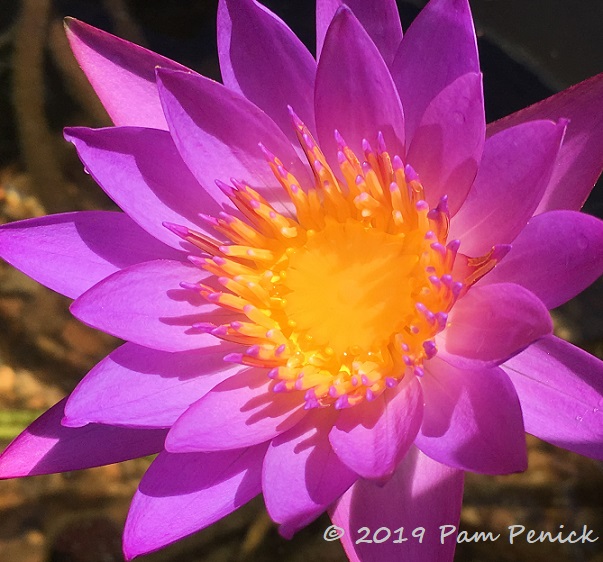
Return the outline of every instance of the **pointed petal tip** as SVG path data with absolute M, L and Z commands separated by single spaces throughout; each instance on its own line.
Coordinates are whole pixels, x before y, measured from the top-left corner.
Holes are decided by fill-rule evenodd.
M 140 533 L 136 524 L 132 524 L 129 519 L 130 513 L 125 523 L 122 541 L 122 551 L 125 562 L 130 562 L 142 556 L 149 555 L 169 545 L 172 541 L 162 545 L 158 545 L 146 538 L 145 540 L 144 534 Z
M 86 132 L 93 130 L 100 130 L 98 129 L 91 129 L 87 127 L 79 126 L 72 126 L 70 127 L 65 127 L 63 130 L 63 136 L 66 141 L 72 143 L 77 147 L 78 141 L 85 142 L 87 137 Z
M 165 85 L 167 82 L 171 82 L 183 77 L 191 77 L 200 76 L 193 71 L 186 69 L 175 69 L 160 65 L 156 65 L 154 68 L 156 79 L 159 82 Z M 213 82 L 215 81 L 205 77 L 202 77 Z
M 148 549 L 140 548 L 140 545 L 131 544 L 130 533 L 125 532 L 123 539 L 122 553 L 126 562 L 130 562 L 136 558 L 143 555 L 147 554 L 151 551 Z
M 119 42 L 130 43 L 116 36 L 109 32 L 91 25 L 71 16 L 67 16 L 63 20 L 64 27 L 72 50 L 77 57 L 78 47 L 82 44 L 94 44 L 95 41 L 108 42 L 118 41 Z
M 71 28 L 78 23 L 78 20 L 70 16 L 67 16 L 63 18 L 63 26 L 65 30 L 66 34 L 67 33 L 71 32 Z
M 70 143 L 75 145 L 75 140 L 72 134 L 71 128 L 65 128 L 63 131 L 63 136 L 65 140 L 66 141 Z
M 571 123 L 571 119 L 563 117 L 557 120 L 557 124 L 562 127 L 566 127 Z
M 291 540 L 294 536 L 296 532 L 296 531 L 292 526 L 285 524 L 283 524 L 278 526 L 278 532 L 280 536 L 287 540 Z
M 341 4 L 337 9 L 334 16 L 333 20 L 334 20 L 338 17 L 341 17 L 341 14 L 345 14 L 349 16 L 353 16 L 353 14 L 350 8 L 345 4 Z
M 174 433 L 170 431 L 166 436 L 165 445 L 165 449 L 167 453 L 177 454 L 182 453 L 198 452 L 187 447 L 186 440 L 181 439 L 178 435 L 174 435 Z
M 77 417 L 66 414 L 61 420 L 60 422 L 63 427 L 70 428 L 78 428 L 86 426 L 89 422 L 76 419 Z M 67 405 L 66 408 L 67 410 Z
M 63 17 L 63 24 L 66 31 L 68 35 L 75 35 L 78 31 L 83 30 L 87 30 L 96 29 L 91 26 L 74 17 L 70 16 Z
M 551 210 L 577 210 L 581 209 L 603 169 L 602 151 L 603 141 L 602 113 L 598 109 L 603 98 L 603 73 L 600 73 L 533 105 L 518 111 L 488 125 L 488 136 L 491 137 L 503 130 L 525 122 L 544 119 L 554 121 L 562 116 L 570 120 L 551 180 L 535 213 L 536 215 Z
M 186 73 L 181 70 L 177 70 L 169 68 L 159 65 L 155 65 L 154 69 L 157 76 L 161 77 L 162 76 L 170 76 L 174 74 L 178 74 L 180 73 L 184 74 Z

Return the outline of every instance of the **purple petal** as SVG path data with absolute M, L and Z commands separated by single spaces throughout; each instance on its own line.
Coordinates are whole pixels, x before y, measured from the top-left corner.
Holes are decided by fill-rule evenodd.
M 502 130 L 524 122 L 539 119 L 569 119 L 569 125 L 549 184 L 535 213 L 559 209 L 580 210 L 603 169 L 603 113 L 600 109 L 603 99 L 603 72 L 545 100 L 489 125 L 488 134 L 493 135 Z
M 208 230 L 200 225 L 199 213 L 217 215 L 222 209 L 218 203 L 228 201 L 212 181 L 206 182 L 202 188 L 182 160 L 168 132 L 149 129 L 123 127 L 104 129 L 70 128 L 65 131 L 66 138 L 74 144 L 82 161 L 94 179 L 115 202 L 143 228 L 156 238 L 175 248 L 181 248 L 183 242 L 163 226 L 162 222 L 171 222 L 203 232 Z
M 534 344 L 502 366 L 513 382 L 521 403 L 526 431 L 545 441 L 595 459 L 603 460 L 603 362 L 582 350 L 554 336 L 549 336 Z
M 193 324 L 209 320 L 219 323 L 226 318 L 230 318 L 233 314 L 206 302 L 201 295 L 179 286 L 181 282 L 196 283 L 210 274 L 183 262 L 168 260 L 155 260 L 130 267 L 114 274 L 96 285 L 77 299 L 71 306 L 72 314 L 86 324 L 115 336 L 144 346 L 166 351 L 182 351 L 201 348 L 216 342 L 215 336 L 200 333 L 192 328 Z
M 180 453 L 234 449 L 258 444 L 269 440 L 295 425 L 305 416 L 303 394 L 299 392 L 283 393 L 275 393 L 271 390 L 274 383 L 268 378 L 265 369 L 248 369 L 221 383 L 189 408 L 175 423 L 170 432 L 166 441 L 166 449 L 171 452 Z
M 517 353 L 536 340 L 552 332 L 552 321 L 546 308 L 539 299 L 523 287 L 508 282 L 490 285 L 473 287 L 455 305 L 449 316 L 449 324 L 443 336 L 445 352 L 472 360 L 477 360 L 490 363 L 500 362 Z
M 119 270 L 150 259 L 161 258 L 177 259 L 180 254 L 151 237 L 123 213 L 99 211 L 83 211 L 29 219 L 0 226 L 0 255 L 15 267 L 49 288 L 71 298 L 76 298 L 100 281 Z
M 463 203 L 475 178 L 484 145 L 485 135 L 485 118 L 481 75 L 470 73 L 460 77 L 437 94 L 427 107 L 414 134 L 408 153 L 407 160 L 418 173 L 425 190 L 427 202 L 434 208 L 443 195 L 448 195 L 448 205 L 452 216 L 456 213 Z
M 462 253 L 475 256 L 486 254 L 494 244 L 505 244 L 513 241 L 533 214 L 549 181 L 555 166 L 565 128 L 565 121 L 556 125 L 549 121 L 534 121 L 504 130 L 488 139 L 485 146 L 483 157 L 475 182 L 463 206 L 451 223 L 450 238 L 461 240 Z
M 366 402 L 353 408 L 343 410 L 329 435 L 330 443 L 340 459 L 351 469 L 364 478 L 380 479 L 391 475 L 412 444 L 421 424 L 423 405 L 421 386 L 415 376 L 406 376 L 396 390 L 389 390 L 373 402 Z
M 261 492 L 261 465 L 266 449 L 266 444 L 246 449 L 225 452 L 180 454 L 161 453 L 146 472 L 132 501 L 124 529 L 124 552 L 127 560 L 154 551 L 206 527 L 239 508 Z
M 373 0 L 369 2 L 362 0 L 346 0 L 345 4 L 350 8 L 378 48 L 385 62 L 391 64 L 402 39 L 402 29 L 395 0 Z M 328 28 L 338 8 L 343 4 L 343 0 L 317 0 L 316 7 L 317 56 L 319 59 Z
M 294 146 L 298 145 L 296 134 L 286 107 L 291 106 L 313 133 L 315 129 L 313 98 L 316 63 L 310 52 L 283 21 L 263 6 L 252 0 L 221 0 L 218 7 L 218 49 L 222 78 L 227 87 L 243 95 L 268 114 L 288 137 Z
M 468 73 L 480 73 L 475 33 L 468 0 L 431 0 L 414 21 L 406 33 L 392 64 L 392 73 L 405 111 L 407 143 L 411 140 L 424 112 L 433 98 L 458 78 Z
M 338 413 L 332 409 L 312 411 L 301 423 L 274 439 L 269 447 L 265 458 L 262 477 L 264 497 L 267 509 L 272 519 L 281 525 L 279 532 L 287 538 L 292 538 L 293 534 L 314 520 L 358 479 L 358 475 L 354 473 L 341 462 L 329 443 L 328 434 Z
M 294 175 L 304 187 L 311 183 L 307 171 L 287 138 L 270 118 L 253 104 L 235 92 L 230 91 L 223 85 L 201 76 L 179 72 L 166 71 L 158 69 L 158 85 L 172 137 L 185 162 L 200 183 L 207 185 L 216 179 L 228 182 L 231 177 L 249 182 L 252 187 L 260 188 L 262 194 L 280 211 L 286 212 L 291 205 L 282 189 L 275 187 L 276 181 L 258 144 L 262 143 L 283 162 L 284 167 Z
M 512 383 L 500 368 L 487 368 L 480 371 L 470 371 L 453 367 L 436 357 L 426 365 L 426 374 L 421 380 L 425 405 L 423 423 L 415 444 L 428 456 L 441 463 L 464 470 L 489 474 L 503 474 L 522 471 L 527 468 L 527 454 L 522 414 L 518 398 Z
M 549 309 L 559 306 L 578 294 L 603 274 L 603 221 L 591 216 L 574 211 L 550 211 L 532 218 L 524 229 L 514 241 L 512 249 L 496 267 L 481 280 L 482 285 L 493 283 L 511 282 L 522 286 L 536 294 Z
M 354 562 L 378 562 L 391 561 L 422 562 L 427 561 L 452 562 L 456 543 L 456 532 L 441 539 L 441 530 L 448 532 L 459 524 L 463 490 L 463 472 L 434 461 L 413 447 L 392 477 L 384 486 L 363 479 L 356 482 L 330 511 L 332 522 L 345 531 L 341 541 L 350 560 Z M 368 527 L 370 532 L 366 539 L 371 541 L 379 529 L 375 539 L 382 540 L 390 529 L 392 538 L 379 543 L 359 541 L 366 534 L 359 530 L 363 527 Z M 425 530 L 423 538 L 419 540 L 420 526 Z M 410 534 L 418 528 L 415 538 Z
M 378 50 L 360 23 L 346 6 L 341 6 L 335 15 L 327 33 L 317 72 L 315 97 L 316 119 L 319 141 L 328 159 L 336 164 L 337 145 L 333 134 L 337 128 L 353 151 L 359 156 L 363 154 L 362 141 L 365 137 L 370 143 L 375 143 L 379 131 L 383 134 L 388 151 L 392 154 L 402 155 L 404 150 L 404 119 L 401 105 L 390 73 Z
M 224 362 L 224 355 L 233 349 L 234 345 L 217 345 L 199 350 L 171 353 L 145 348 L 127 342 L 108 356 L 92 369 L 77 386 L 67 402 L 63 424 L 73 427 L 94 423 L 134 427 L 170 427 L 184 411 L 222 381 L 239 371 L 242 366 Z
M 61 425 L 66 397 L 37 419 L 14 440 L 0 456 L 0 478 L 12 478 L 69 471 L 105 465 L 154 454 L 162 450 L 166 432 L 165 430 L 131 429 L 92 424 L 81 428 L 68 428 Z
M 155 68 L 159 66 L 176 70 L 187 70 L 186 67 L 157 54 L 76 20 L 67 19 L 67 36 L 74 54 L 111 118 L 117 126 L 140 126 L 168 130 L 155 84 Z

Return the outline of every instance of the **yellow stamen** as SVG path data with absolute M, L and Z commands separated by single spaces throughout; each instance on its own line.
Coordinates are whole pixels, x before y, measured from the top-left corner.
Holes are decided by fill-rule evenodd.
M 227 360 L 268 369 L 276 392 L 305 390 L 307 407 L 349 407 L 378 396 L 406 376 L 423 376 L 423 364 L 437 353 L 434 337 L 447 326 L 447 314 L 465 287 L 494 266 L 501 253 L 497 250 L 480 259 L 464 258 L 457 260 L 458 242 L 448 242 L 449 216 L 445 198 L 431 211 L 424 199 L 423 188 L 415 172 L 397 157 L 390 157 L 379 134 L 377 152 L 365 140 L 363 163 L 337 133 L 339 169 L 335 174 L 305 125 L 293 115 L 295 129 L 315 179 L 315 184 L 303 187 L 278 158 L 262 147 L 272 173 L 295 207 L 295 219 L 278 213 L 258 192 L 243 182 L 220 186 L 248 221 L 222 213 L 214 225 L 230 242 L 219 243 L 195 232 L 180 233 L 213 257 L 190 260 L 217 277 L 225 293 L 200 285 L 200 293 L 214 304 L 240 313 L 240 319 L 210 330 L 216 337 L 246 346 L 239 354 L 231 354 Z

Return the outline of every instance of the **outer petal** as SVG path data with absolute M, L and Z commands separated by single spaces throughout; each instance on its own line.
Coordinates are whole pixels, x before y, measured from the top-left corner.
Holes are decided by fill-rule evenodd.
M 196 282 L 210 275 L 192 266 L 172 260 L 156 260 L 133 266 L 112 275 L 79 297 L 71 306 L 72 314 L 88 325 L 137 344 L 165 351 L 182 351 L 201 348 L 216 342 L 215 338 L 209 334 L 200 333 L 192 328 L 192 324 L 210 320 L 221 324 L 226 311 L 206 302 L 201 295 L 179 287 L 180 282 Z
M 603 460 L 603 362 L 582 350 L 554 336 L 549 336 L 534 344 L 502 366 L 512 380 L 520 399 L 526 431 L 553 444 L 592 458 Z
M 345 531 L 341 542 L 351 562 L 366 562 L 401 561 L 414 562 L 425 561 L 452 562 L 456 543 L 456 532 L 452 533 L 442 539 L 440 529 L 445 525 L 444 532 L 454 531 L 453 527 L 458 528 L 463 494 L 463 472 L 436 462 L 423 454 L 417 448 L 412 448 L 391 479 L 383 486 L 364 480 L 359 480 L 342 497 L 330 512 L 333 523 Z M 377 540 L 382 540 L 387 533 L 386 528 L 392 532 L 391 538 L 380 543 L 359 541 L 366 534 L 359 529 L 367 526 L 371 533 L 365 538 L 371 541 L 378 529 Z M 425 530 L 422 540 L 411 536 L 412 531 L 422 526 Z
M 552 332 L 552 321 L 546 308 L 538 298 L 522 287 L 508 282 L 471 288 L 465 296 L 456 303 L 449 317 L 449 325 L 443 334 L 445 342 L 444 348 L 447 353 L 469 359 L 487 362 L 500 362 L 517 353 L 538 339 Z
M 187 70 L 186 67 L 157 54 L 76 20 L 68 18 L 66 30 L 73 52 L 104 106 L 116 125 L 121 126 L 128 125 L 164 129 L 168 129 L 155 84 L 155 70 L 157 66 L 179 70 Z
M 415 444 L 427 455 L 441 463 L 468 471 L 490 474 L 502 474 L 521 471 L 527 469 L 527 454 L 522 414 L 517 395 L 511 381 L 500 368 L 489 368 L 477 371 L 455 368 L 436 358 L 427 364 L 427 372 L 421 381 L 425 404 L 423 423 Z
M 92 424 L 82 428 L 67 428 L 60 425 L 64 414 L 65 398 L 37 419 L 14 440 L 0 456 L 0 478 L 12 478 L 69 471 L 115 463 L 156 453 L 162 451 L 166 430 L 149 430 L 122 428 Z
M 286 106 L 291 106 L 313 133 L 315 131 L 313 97 L 316 63 L 310 52 L 282 20 L 263 6 L 252 0 L 221 0 L 218 9 L 218 50 L 223 81 L 230 89 L 240 93 L 268 114 L 288 137 L 294 146 L 298 145 L 297 137 Z
M 182 160 L 168 132 L 149 129 L 123 127 L 103 129 L 71 128 L 65 130 L 66 138 L 74 144 L 82 161 L 94 179 L 115 202 L 142 227 L 155 237 L 173 247 L 181 248 L 183 243 L 179 238 L 162 226 L 163 221 L 171 222 L 201 231 L 207 230 L 200 226 L 199 213 L 217 215 L 222 209 L 218 203 L 228 201 L 212 181 L 206 182 L 202 188 Z
M 485 141 L 485 118 L 481 75 L 470 73 L 460 77 L 435 96 L 426 109 L 415 133 L 408 152 L 407 160 L 418 173 L 425 190 L 427 202 L 432 206 L 436 205 L 442 196 L 448 195 L 448 206 L 453 216 L 463 204 L 475 178 Z
M 75 298 L 106 277 L 126 267 L 155 258 L 176 258 L 180 254 L 151 237 L 123 213 L 96 211 L 83 211 L 29 219 L 0 226 L 0 256 L 11 264 L 44 285 L 71 298 Z
M 603 221 L 591 216 L 573 211 L 551 211 L 532 218 L 525 228 L 514 241 L 512 249 L 496 267 L 481 280 L 481 284 L 512 282 L 527 288 L 540 298 L 549 309 L 559 306 L 578 294 L 603 274 Z
M 217 345 L 199 350 L 175 353 L 163 352 L 126 343 L 108 356 L 92 369 L 78 385 L 67 402 L 63 424 L 73 427 L 94 423 L 135 427 L 170 427 L 185 410 L 223 380 L 241 370 L 241 366 L 224 362 L 223 357 L 233 346 Z
M 433 98 L 456 79 L 468 73 L 480 73 L 475 33 L 468 0 L 431 0 L 417 17 L 408 30 L 402 42 L 392 65 L 392 73 L 405 111 L 407 143 L 411 140 L 425 110 Z
M 267 445 L 260 445 L 252 448 L 216 453 L 172 454 L 165 452 L 161 453 L 146 472 L 132 501 L 124 532 L 124 552 L 127 560 L 156 550 L 190 534 L 206 527 L 244 505 L 261 491 L 261 464 Z
M 423 409 L 423 401 L 421 386 L 415 377 L 406 377 L 395 391 L 386 392 L 373 402 L 366 402 L 353 408 L 343 410 L 329 435 L 330 442 L 338 457 L 351 469 L 364 478 L 380 479 L 391 475 L 412 444 L 421 424 Z
M 502 130 L 526 121 L 541 119 L 569 119 L 569 124 L 552 177 L 537 209 L 536 213 L 559 209 L 580 210 L 603 169 L 603 113 L 600 109 L 603 99 L 603 72 L 528 108 L 520 111 L 489 125 L 488 134 L 493 135 Z
M 317 0 L 316 5 L 317 58 L 319 58 L 328 28 L 338 8 L 345 3 L 353 12 L 378 48 L 385 62 L 390 65 L 402 39 L 402 29 L 395 0 L 373 0 L 369 2 L 358 0 Z
M 216 451 L 240 448 L 264 442 L 269 440 L 295 425 L 306 413 L 302 406 L 304 396 L 298 392 L 279 394 L 272 391 L 273 382 L 266 375 L 266 371 L 259 369 L 249 369 L 223 382 L 194 404 L 176 421 L 169 434 L 166 443 L 166 450 L 179 453 L 203 451 Z
M 263 491 L 267 509 L 272 519 L 281 525 L 279 530 L 282 535 L 288 538 L 315 519 L 335 500 L 358 479 L 358 475 L 354 473 L 341 462 L 329 443 L 328 434 L 337 413 L 328 411 L 313 411 L 302 422 L 273 440 L 267 452 L 263 468 Z
M 555 124 L 549 121 L 534 121 L 504 130 L 488 139 L 485 146 L 483 156 L 475 182 L 461 209 L 451 222 L 450 236 L 454 239 L 460 239 L 463 253 L 475 256 L 486 254 L 493 245 L 512 242 L 533 214 L 556 166 L 556 160 L 563 137 L 566 122 Z
M 338 169 L 336 157 L 337 147 L 334 137 L 335 129 L 339 130 L 350 147 L 359 155 L 363 154 L 362 138 L 375 142 L 378 132 L 382 132 L 389 151 L 393 154 L 404 154 L 404 119 L 401 105 L 392 78 L 382 57 L 367 33 L 349 9 L 344 6 L 339 8 L 329 28 L 317 72 L 315 97 L 316 119 L 319 141 L 328 159 L 333 163 L 334 169 Z
M 245 98 L 214 81 L 197 75 L 161 70 L 158 73 L 158 86 L 171 133 L 178 149 L 190 169 L 200 183 L 207 185 L 216 179 L 227 181 L 232 177 L 249 182 L 252 187 L 260 188 L 264 196 L 280 210 L 286 210 L 290 205 L 283 190 L 275 187 L 276 181 L 258 144 L 262 143 L 280 159 L 285 167 L 305 186 L 310 182 L 307 172 L 288 139 L 268 116 Z

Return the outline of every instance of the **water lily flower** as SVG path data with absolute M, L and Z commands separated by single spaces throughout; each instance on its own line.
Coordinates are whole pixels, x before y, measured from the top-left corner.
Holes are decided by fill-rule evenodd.
M 124 550 L 128 559 L 155 550 L 208 526 L 262 492 L 268 512 L 287 538 L 326 511 L 344 533 L 341 540 L 350 560 L 451 561 L 455 540 L 441 541 L 438 528 L 459 523 L 464 471 L 501 475 L 527 469 L 525 432 L 580 454 L 603 460 L 603 362 L 552 335 L 550 310 L 576 295 L 603 273 L 603 221 L 579 212 L 603 165 L 603 74 L 486 127 L 475 33 L 467 0 L 431 0 L 403 37 L 394 0 L 317 0 L 317 59 L 280 19 L 254 0 L 219 0 L 218 45 L 223 84 L 207 79 L 169 60 L 75 20 L 66 29 L 74 53 L 116 126 L 107 129 L 69 128 L 65 132 L 92 176 L 124 213 L 90 211 L 55 215 L 6 225 L 0 229 L 0 255 L 49 288 L 75 299 L 70 311 L 83 322 L 127 341 L 91 370 L 72 393 L 20 434 L 0 457 L 0 475 L 4 478 L 73 470 L 159 453 L 139 484 L 125 525 Z M 378 543 L 357 542 L 360 527 L 390 529 L 392 537 Z M 426 528 L 424 540 L 395 541 L 397 529 Z

